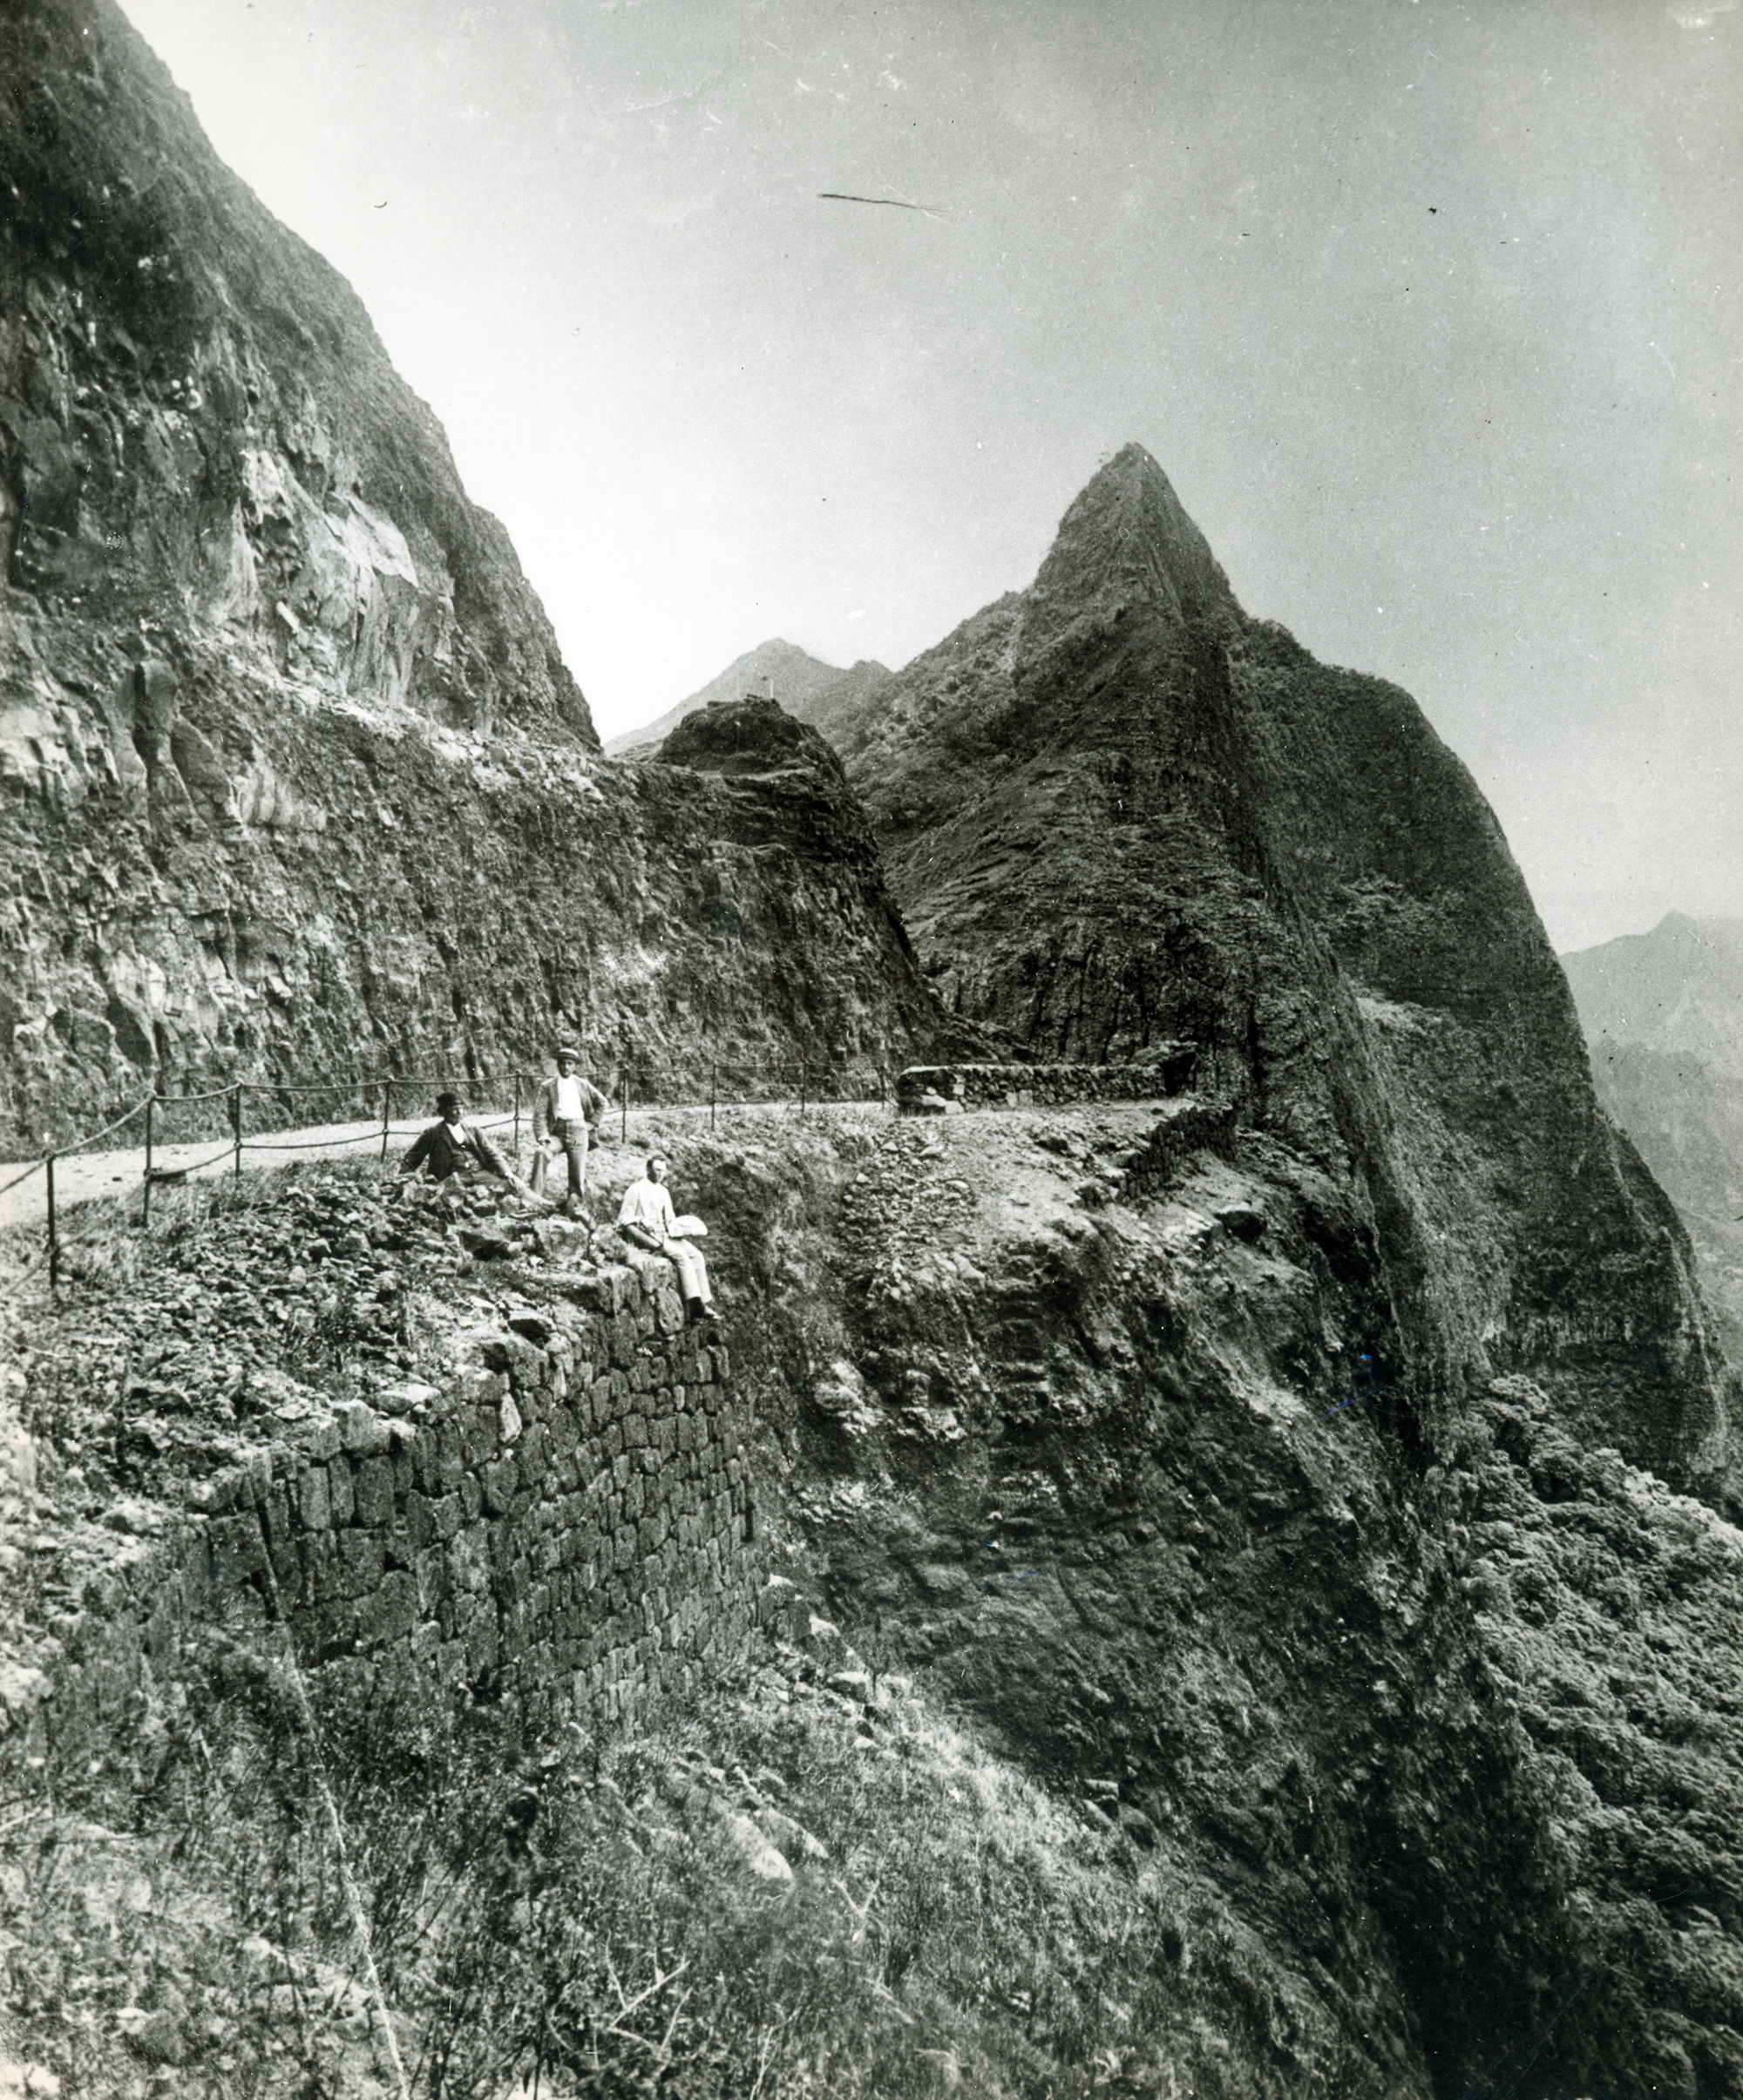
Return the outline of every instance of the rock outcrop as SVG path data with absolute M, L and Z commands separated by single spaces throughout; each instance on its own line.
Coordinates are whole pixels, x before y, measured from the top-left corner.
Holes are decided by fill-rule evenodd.
M 837 726 L 837 744 L 880 833 L 896 897 L 933 985 L 964 1019 L 1001 1026 L 1040 1059 L 1126 1061 L 1177 1038 L 1199 1046 L 1198 1083 L 1225 1092 L 1243 1121 L 1306 1148 L 1353 1191 L 1389 1275 L 1405 1379 L 1426 1417 L 1450 1405 L 1465 1377 L 1529 1371 L 1593 1432 L 1680 1480 L 1714 1482 L 1725 1465 L 1723 1365 L 1692 1281 L 1692 1253 L 1669 1204 L 1597 1106 L 1568 987 L 1491 811 L 1407 694 L 1378 680 L 1319 665 L 1278 627 L 1247 617 L 1154 459 L 1132 445 L 1105 467 L 1072 505 L 1033 586 L 986 607 Z
M 437 421 L 397 376 L 358 300 L 330 266 L 276 222 L 217 159 L 171 78 L 108 0 L 25 0 L 0 23 L 0 180 L 9 200 L 0 274 L 0 526 L 6 532 L 9 584 L 28 590 L 54 620 L 160 623 L 222 640 L 315 699 L 356 694 L 369 706 L 486 730 L 498 721 L 560 723 L 593 746 L 591 718 L 500 525 L 466 499 Z
M 817 803 L 794 776 L 748 829 L 743 800 L 693 769 L 604 762 L 587 711 L 499 525 L 467 502 L 437 423 L 397 377 L 350 289 L 219 164 L 170 78 L 108 0 L 25 0 L 0 26 L 0 521 L 8 566 L 0 612 L 0 1132 L 19 1154 L 97 1127 L 146 1093 L 411 1069 L 484 1080 L 539 1062 L 556 1031 L 587 1035 L 606 1073 L 622 1063 L 644 1091 L 671 1092 L 709 1060 L 756 1068 L 833 1061 L 859 1073 L 946 1045 L 832 759 Z
M 155 1934 L 204 1867 L 188 1802 L 231 1785 L 178 1666 L 147 1536 L 193 1532 L 240 1636 L 213 1669 L 268 1675 L 268 1638 L 342 1692 L 431 1664 L 463 1686 L 478 1751 L 528 1759 L 526 1788 L 471 1826 L 507 1846 L 478 1975 L 552 1984 L 480 2081 L 585 2067 L 630 2002 L 611 1950 L 641 1950 L 717 2002 L 771 1977 L 767 2021 L 634 2046 L 634 2079 L 755 2081 L 791 2025 L 853 1989 L 906 2035 L 907 2088 L 1409 2097 L 1743 2091 L 1736 1531 L 1709 1507 L 1726 1464 L 1724 1374 L 1671 1205 L 1596 1106 L 1567 989 L 1489 811 L 1406 694 L 1312 659 L 1242 608 L 1153 460 L 1123 452 L 1075 503 L 1033 589 L 992 605 L 898 678 L 834 689 L 827 735 L 756 701 L 693 713 L 646 765 L 603 759 L 529 592 L 340 286 L 217 170 L 183 106 L 106 0 L 24 0 L 0 24 L 9 221 L 0 255 L 0 476 L 9 493 L 1 1077 L 16 1137 L 73 1123 L 138 1086 L 443 1059 L 484 1079 L 573 1028 L 675 1084 L 697 1052 L 929 1060 L 933 1099 L 1008 1101 L 926 1121 L 674 1135 L 680 1185 L 706 1217 L 749 1463 L 730 1444 L 717 1343 L 683 1336 L 658 1263 L 631 1278 L 549 1222 L 328 1181 L 187 1209 L 149 1243 L 96 1229 L 11 1321 L 0 1559 L 47 1568 L 6 1592 L 30 1647 L 0 1661 L 0 1731 L 43 1792 L 16 1839 L 40 1860 L 87 1807 L 159 1844 L 145 1905 Z M 589 1854 L 547 1853 L 558 1799 L 602 1783 L 600 1737 L 638 1687 L 688 1697 L 719 1666 L 740 1738 L 703 1786 L 667 1769 Z M 678 1956 L 658 1917 L 545 1933 L 542 1899 L 699 1880 L 688 1832 L 721 1817 L 763 1899 Z M 343 1812 L 376 1821 L 353 1856 L 383 1933 L 428 1924 L 423 1751 L 404 1743 Z M 51 1876 L 8 1868 L 0 1888 L 34 2044 L 75 2049 L 69 1967 L 31 1920 Z M 120 1952 L 78 1999 L 233 2077 L 238 2061 Z M 327 1864 L 274 1887 L 275 1932 L 315 1944 Z M 402 1942 L 388 1984 L 490 2021 Z M 834 1812 L 841 1873 L 808 1880 L 809 1788 Z M 1156 1080 L 1154 1100 L 1111 1095 L 1063 1068 L 1111 1061 Z M 899 2091 L 871 2056 L 836 2079 L 812 2056 L 790 2083 Z M 838 1731 L 782 1729 L 805 1675 Z M 614 1998 L 575 1997 L 577 1950 L 599 1949 Z M 944 1718 L 976 1738 L 934 1787 Z M 1034 1085 L 1013 1085 L 1000 1033 L 1038 1059 Z M 514 1734 L 568 1711 L 596 1733 Z M 897 905 L 955 1018 L 925 988 Z
M 1181 1102 L 986 1112 L 895 1129 L 851 1176 L 826 1257 L 791 1287 L 784 1313 L 805 1346 L 783 1360 L 769 1312 L 734 1358 L 769 1426 L 793 1438 L 787 1500 L 844 1635 L 977 1720 L 1002 1752 L 1097 1815 L 1138 1883 L 1216 1893 L 1242 1952 L 1237 2002 L 1211 2010 L 1216 1985 L 1171 1954 L 1160 1998 L 1122 2060 L 1129 2092 L 1165 2091 L 1170 2070 L 1215 2092 L 1556 2097 L 1743 2092 L 1743 1937 L 1738 1904 L 1743 1772 L 1735 1722 L 1743 1534 L 1571 1425 L 1568 1409 L 1517 1375 L 1473 1386 L 1433 1453 L 1409 1452 L 1393 1285 L 1355 1192 L 1301 1148 Z M 1194 2044 L 1194 1999 L 1220 2038 L 1213 2067 Z
M 275 1853 L 251 1767 L 219 1754 L 223 1689 L 268 1672 L 283 1637 L 263 1622 L 275 1584 L 329 1744 L 409 1677 L 414 1709 L 342 1809 L 397 2017 L 437 2007 L 456 1970 L 424 1961 L 425 1914 L 393 1905 L 431 1815 L 458 1822 L 458 1871 L 504 1830 L 512 1849 L 483 1973 L 539 1976 L 583 2004 L 590 1937 L 545 1932 L 538 1891 L 643 1892 L 667 1873 L 683 1886 L 684 1982 L 706 2001 L 773 1974 L 781 1995 L 760 2023 L 702 2019 L 675 2043 L 675 2079 L 760 2063 L 772 2023 L 803 2087 L 838 2003 L 905 2036 L 901 2066 L 846 2049 L 825 2083 L 844 2095 L 920 2091 L 946 2056 L 987 2093 L 1190 2090 L 1247 2100 L 1321 2091 L 1342 2100 L 1734 2095 L 1743 2090 L 1743 1742 L 1737 1727 L 1743 1535 L 1590 1438 L 1523 1378 L 1474 1385 L 1432 1452 L 1411 1436 L 1389 1278 L 1357 1195 L 1302 1147 L 1237 1124 L 1226 1104 L 1185 1098 L 973 1111 L 933 1123 L 783 1120 L 747 1134 L 673 1133 L 674 1177 L 706 1216 L 726 1337 L 684 1333 L 659 1260 L 638 1280 L 560 1221 L 501 1215 L 480 1193 L 378 1191 L 367 1165 L 232 1192 L 133 1249 L 87 1245 L 57 1296 L 41 1277 L 7 1316 L 10 1366 L 34 1433 L 0 1482 L 0 1552 L 54 1557 L 55 1580 L 10 1584 L 0 1636 L 0 1753 L 53 1778 L 17 1814 L 10 1857 L 89 1856 L 109 1823 L 156 1893 L 143 1980 L 181 1973 L 190 2068 L 219 2070 L 241 2022 L 227 1982 L 261 1924 L 242 1897 L 215 1904 L 189 1815 L 238 1831 L 281 1941 L 343 1964 L 347 1925 L 307 1866 Z M 24 2045 L 60 2072 L 85 2038 L 43 1983 L 89 1915 L 20 1869 L 0 1878 Z M 549 1794 L 515 1811 L 417 1753 L 443 1710 L 423 1688 L 437 1669 L 471 1688 L 471 1772 L 532 1773 Z M 586 1801 L 614 1768 L 635 1846 L 606 1860 L 558 1849 L 556 1802 Z M 667 1747 L 610 1724 L 665 1685 Z M 497 2053 L 538 2021 L 465 2001 Z M 722 1812 L 749 1815 L 788 1873 L 736 1824 L 729 1868 L 710 1848 Z M 96 2011 L 153 2006 L 125 1972 L 105 1977 Z M 227 1637 L 212 1655 L 193 1600 L 223 1588 Z M 566 2021 L 549 2068 L 584 2070 L 590 2032 Z M 590 1730 L 517 1735 L 515 1720 L 574 1711 Z M 296 2090 L 293 2036 L 261 2090 Z

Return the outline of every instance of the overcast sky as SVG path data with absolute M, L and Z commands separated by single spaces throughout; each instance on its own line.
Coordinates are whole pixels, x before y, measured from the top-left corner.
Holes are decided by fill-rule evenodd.
M 1128 438 L 1155 453 L 1251 613 L 1282 620 L 1319 657 L 1397 679 L 1476 774 L 1562 948 L 1646 928 L 1666 910 L 1743 915 L 1743 503 L 1739 483 L 1743 396 L 1743 10 L 1730 0 L 124 0 L 234 167 L 356 285 L 401 370 L 442 417 L 471 493 L 504 519 L 607 736 L 653 716 L 776 633 L 840 664 L 869 655 L 897 667 L 999 592 L 1028 582 L 1072 494 Z M 823 200 L 827 190 L 905 200 L 925 211 Z

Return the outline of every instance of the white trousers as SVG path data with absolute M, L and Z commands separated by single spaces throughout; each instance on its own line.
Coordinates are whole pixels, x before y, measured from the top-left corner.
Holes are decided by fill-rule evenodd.
M 698 1297 L 704 1304 L 712 1303 L 704 1257 L 692 1242 L 668 1238 L 662 1243 L 661 1252 L 673 1263 L 678 1272 L 682 1295 L 687 1300 Z

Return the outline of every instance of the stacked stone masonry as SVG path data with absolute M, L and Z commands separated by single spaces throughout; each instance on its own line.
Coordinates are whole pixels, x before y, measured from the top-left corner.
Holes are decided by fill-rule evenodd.
M 1091 1207 L 1116 1198 L 1130 1203 L 1160 1200 L 1177 1184 L 1185 1161 L 1199 1149 L 1225 1152 L 1236 1137 L 1237 1123 L 1231 1106 L 1225 1101 L 1188 1099 L 1161 1105 L 1158 1119 L 1143 1142 L 1111 1155 L 1096 1177 L 1080 1189 L 1080 1199 Z
M 404 1417 L 353 1401 L 297 1425 L 297 1441 L 255 1447 L 240 1463 L 190 1487 L 189 1509 L 156 1539 L 130 1547 L 54 1628 L 62 1659 L 48 1676 L 38 1742 L 60 1752 L 107 1736 L 170 1677 L 187 1636 L 218 1624 L 244 1638 L 273 1620 L 288 1626 L 300 1663 L 358 1698 L 444 1690 L 512 1701 L 535 1726 L 573 1717 L 593 1726 L 621 1718 L 650 1692 L 686 1690 L 743 1658 L 752 1633 L 762 1572 L 749 1476 L 723 1345 L 686 1327 L 667 1263 L 600 1270 L 575 1287 L 589 1302 L 470 1337 L 464 1365 Z
M 960 1065 L 908 1067 L 897 1077 L 898 1111 L 906 1114 L 938 1114 L 954 1105 L 962 1108 L 1010 1108 L 1159 1099 L 1178 1094 L 1187 1085 L 1199 1056 L 1196 1046 L 1182 1043 L 1168 1046 L 1143 1064 L 1096 1066 L 1083 1064 L 1019 1065 Z

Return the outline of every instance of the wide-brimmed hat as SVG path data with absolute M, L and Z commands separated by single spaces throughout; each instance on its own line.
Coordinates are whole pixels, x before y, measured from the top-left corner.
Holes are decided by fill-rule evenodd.
M 460 1097 L 454 1091 L 444 1091 L 438 1094 L 436 1099 L 436 1106 L 439 1111 L 451 1105 L 460 1106 Z

